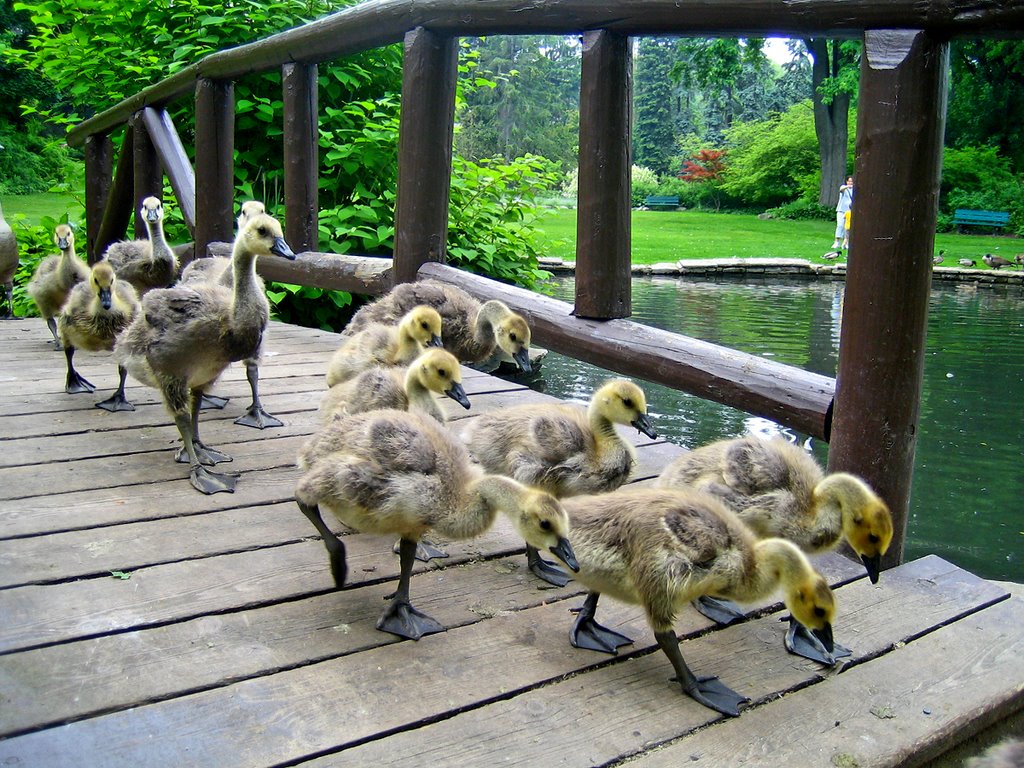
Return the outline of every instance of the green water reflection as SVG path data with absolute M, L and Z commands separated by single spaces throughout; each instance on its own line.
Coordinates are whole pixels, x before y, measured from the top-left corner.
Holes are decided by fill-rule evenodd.
M 1024 381 L 1024 292 L 1018 287 L 984 287 L 964 284 L 935 286 L 931 301 L 924 379 L 906 555 L 909 560 L 932 552 L 984 577 L 1024 582 Z M 756 281 L 636 278 L 633 290 L 633 319 L 834 377 L 837 364 L 843 283 L 828 281 Z M 648 382 L 644 384 L 656 429 L 668 439 L 688 447 L 748 433 L 783 434 L 809 446 L 824 464 L 828 445 L 782 428 L 772 422 Z M 563 398 L 585 402 L 597 384 L 612 373 L 551 352 L 536 387 Z M 572 303 L 573 280 L 555 278 L 544 292 Z

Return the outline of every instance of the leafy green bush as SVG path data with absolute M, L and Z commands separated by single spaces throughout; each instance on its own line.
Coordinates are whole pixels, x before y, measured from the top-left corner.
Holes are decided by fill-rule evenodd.
M 657 174 L 652 170 L 646 167 L 633 165 L 631 169 L 631 203 L 634 208 L 641 207 L 647 196 L 658 194 L 659 180 Z
M 835 210 L 820 205 L 816 200 L 809 200 L 802 198 L 765 211 L 773 218 L 793 220 L 814 220 L 835 221 Z
M 947 231 L 953 228 L 952 219 L 957 208 L 1009 211 L 1011 215 L 1009 230 L 1020 233 L 1024 228 L 1024 186 L 1019 178 L 1012 173 L 1009 160 L 1001 155 L 995 147 L 967 147 L 963 148 L 947 148 L 944 152 L 942 179 L 940 189 L 939 229 Z
M 12 124 L 0 123 L 0 194 L 20 195 L 46 191 L 56 184 L 66 181 L 73 174 L 74 162 L 68 148 L 60 141 L 41 135 L 39 122 L 31 122 L 25 127 L 17 127 Z
M 267 296 L 271 306 L 272 316 L 281 321 L 306 327 L 316 327 L 328 331 L 338 331 L 346 325 L 352 314 L 352 295 L 346 292 L 327 290 L 314 287 L 280 283 L 268 283 L 267 288 Z

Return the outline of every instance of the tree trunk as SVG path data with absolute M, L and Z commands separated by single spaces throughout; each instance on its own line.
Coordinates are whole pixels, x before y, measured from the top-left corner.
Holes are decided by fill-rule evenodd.
M 829 54 L 829 41 L 821 37 L 804 40 L 812 59 L 812 83 L 815 130 L 819 143 L 821 178 L 819 193 L 819 204 L 833 209 L 838 200 L 839 189 L 848 174 L 847 164 L 849 94 L 844 92 L 836 94 L 829 104 L 825 104 L 819 91 L 821 85 L 826 79 L 837 75 L 841 64 L 838 40 L 833 43 L 831 60 Z

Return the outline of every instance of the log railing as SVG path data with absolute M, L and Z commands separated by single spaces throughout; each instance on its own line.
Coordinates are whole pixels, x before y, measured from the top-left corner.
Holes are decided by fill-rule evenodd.
M 214 53 L 73 128 L 67 142 L 85 146 L 88 250 L 91 259 L 124 233 L 133 208 L 168 176 L 200 256 L 215 242 L 230 240 L 233 222 L 233 82 L 241 76 L 280 68 L 284 93 L 285 231 L 301 258 L 294 262 L 268 258 L 260 271 L 270 279 L 376 295 L 394 283 L 431 275 L 461 285 L 482 298 L 500 297 L 531 319 L 538 343 L 612 369 L 658 381 L 831 440 L 830 467 L 862 474 L 888 500 L 896 518 L 897 538 L 885 561 L 888 566 L 901 560 L 914 452 L 944 119 L 948 41 L 954 37 L 1016 37 L 1024 33 L 1024 0 L 683 0 L 543 0 L 369 0 L 309 24 L 236 48 Z M 837 381 L 630 322 L 630 136 L 631 68 L 629 36 L 701 35 L 863 38 L 857 153 L 858 197 Z M 583 34 L 576 293 L 574 307 L 445 267 L 457 42 L 460 35 Z M 400 41 L 405 43 L 394 260 L 315 253 L 317 237 L 317 64 Z M 194 172 L 165 108 L 192 93 L 197 117 Z M 115 169 L 110 133 L 126 128 Z

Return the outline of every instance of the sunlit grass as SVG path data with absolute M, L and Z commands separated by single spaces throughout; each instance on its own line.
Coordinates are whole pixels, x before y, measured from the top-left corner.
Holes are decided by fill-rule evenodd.
M 632 215 L 632 263 L 643 264 L 677 261 L 681 259 L 718 259 L 734 257 L 796 258 L 819 263 L 830 263 L 820 257 L 829 251 L 833 240 L 834 224 L 826 221 L 761 220 L 756 215 L 691 211 L 665 212 L 651 211 L 634 211 Z M 1024 243 L 1019 238 L 982 235 L 940 233 L 936 235 L 935 251 L 944 250 L 944 266 L 956 266 L 959 258 L 976 259 L 979 268 L 988 269 L 981 261 L 982 254 L 991 253 L 1010 258 L 1018 252 L 1024 252 Z M 537 224 L 548 240 L 545 254 L 570 261 L 575 260 L 576 210 L 557 209 L 546 212 Z
M 15 221 L 22 221 L 30 225 L 38 225 L 43 217 L 59 219 L 66 213 L 70 214 L 72 220 L 79 221 L 85 216 L 77 197 L 69 193 L 55 193 L 47 192 L 27 195 L 5 195 L 0 198 L 5 219 L 13 225 Z

